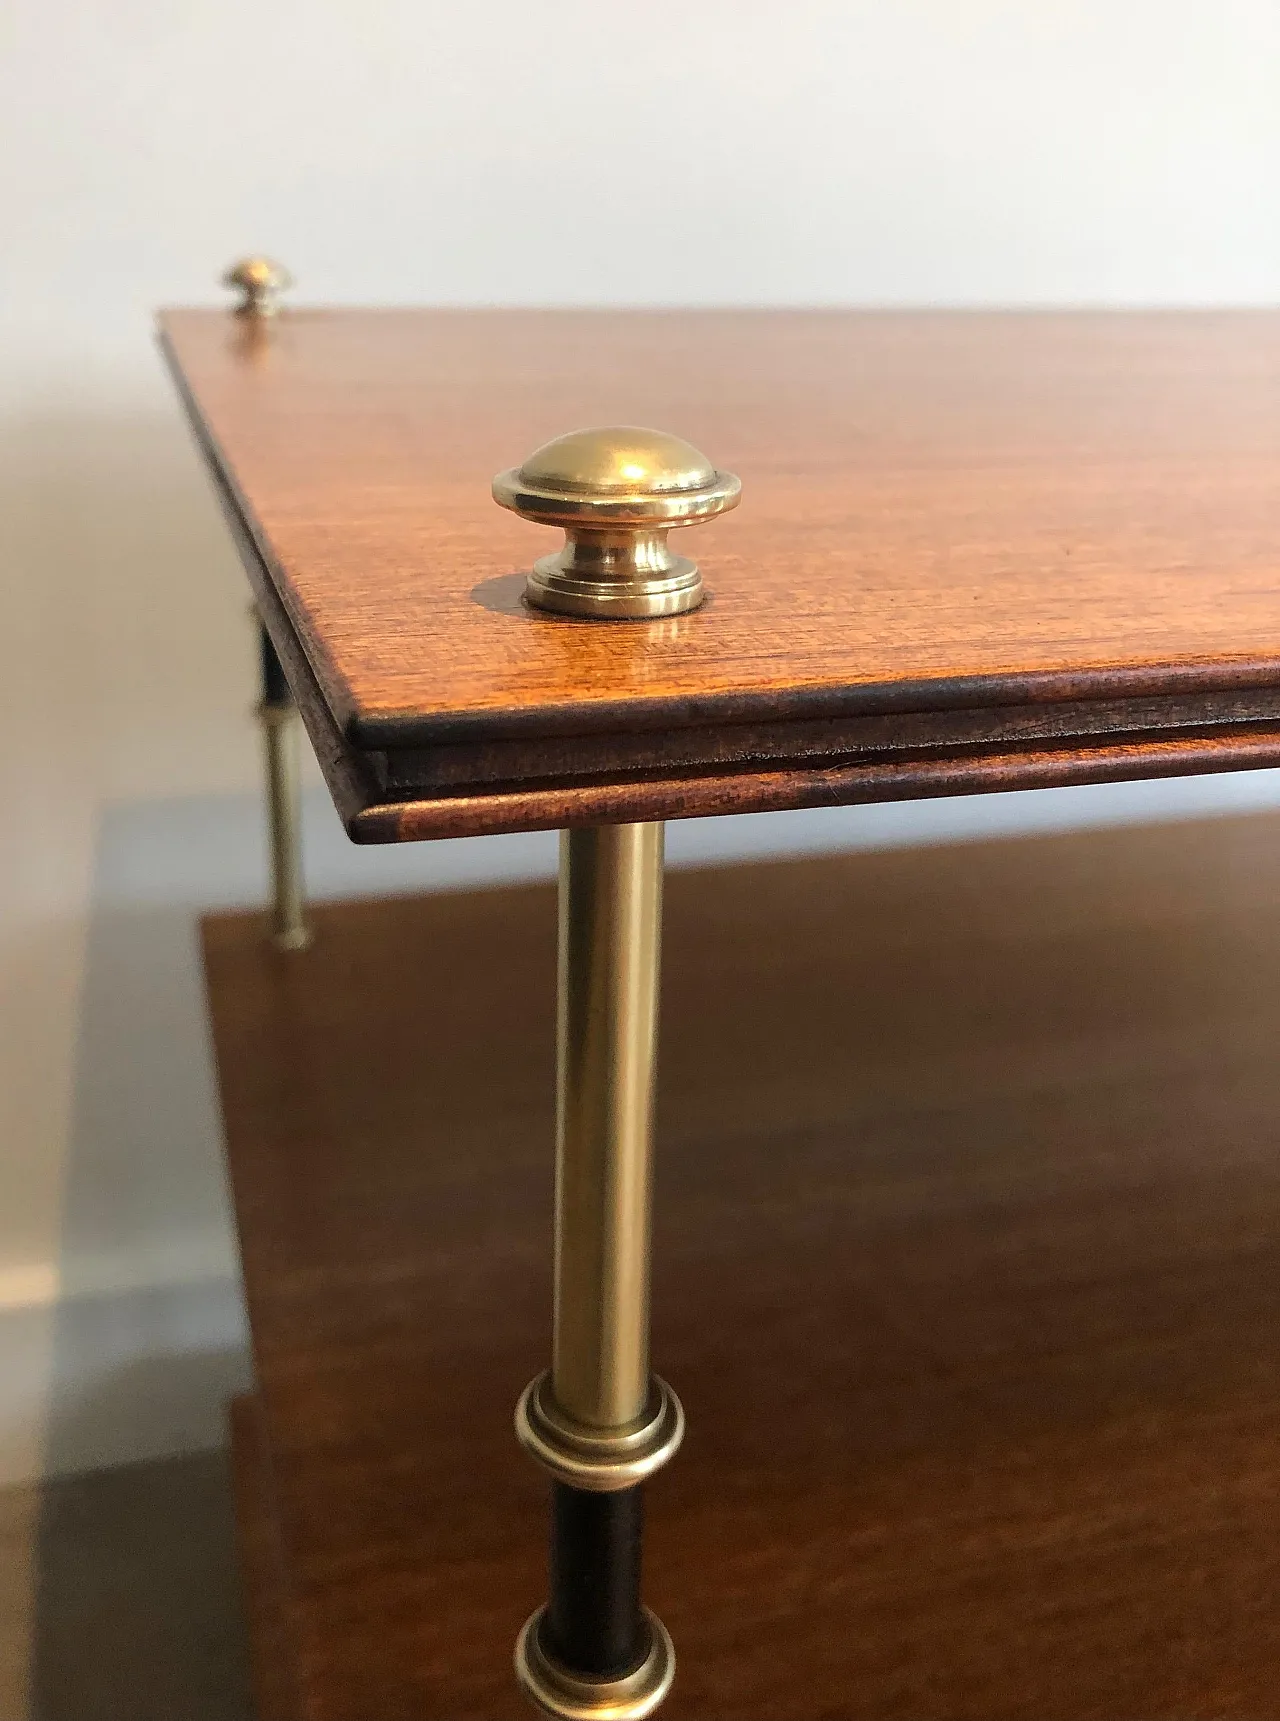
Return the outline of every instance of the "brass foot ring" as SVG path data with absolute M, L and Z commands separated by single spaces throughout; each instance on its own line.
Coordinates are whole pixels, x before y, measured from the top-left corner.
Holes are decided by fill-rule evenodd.
M 518 1638 L 514 1657 L 517 1680 L 524 1695 L 545 1714 L 563 1721 L 642 1721 L 659 1707 L 671 1688 L 675 1670 L 675 1657 L 671 1639 L 661 1622 L 646 1608 L 643 1613 L 650 1632 L 650 1650 L 639 1667 L 615 1680 L 594 1679 L 572 1672 L 546 1653 L 541 1642 L 539 1628 L 544 1610 L 539 1609 L 526 1623 Z
M 272 931 L 271 942 L 276 949 L 286 952 L 300 952 L 310 948 L 314 940 L 314 936 L 310 928 L 304 925 L 281 931 Z
M 529 603 L 540 609 L 581 617 L 628 619 L 658 618 L 686 613 L 700 606 L 704 597 L 703 581 L 696 564 L 682 557 L 672 557 L 672 571 L 641 580 L 606 579 L 592 580 L 561 567 L 561 554 L 539 559 L 527 579 L 526 596 Z
M 594 1492 L 619 1491 L 639 1483 L 662 1467 L 676 1453 L 684 1434 L 684 1412 L 673 1390 L 657 1376 L 653 1377 L 650 1406 L 643 1418 L 617 1429 L 598 1429 L 570 1421 L 555 1403 L 548 1371 L 531 1383 L 518 1402 L 515 1419 L 517 1439 L 527 1452 L 557 1480 L 579 1489 Z

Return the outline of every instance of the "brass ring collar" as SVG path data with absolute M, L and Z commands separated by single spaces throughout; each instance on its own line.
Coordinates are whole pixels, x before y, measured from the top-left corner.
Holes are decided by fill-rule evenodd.
M 492 481 L 493 498 L 501 505 L 533 521 L 564 527 L 580 526 L 589 528 L 669 526 L 692 523 L 718 514 L 736 505 L 741 493 L 741 480 L 733 473 L 715 472 L 709 481 L 695 488 L 603 493 L 581 485 L 573 487 L 529 480 L 519 467 L 498 474 Z
M 588 1492 L 616 1492 L 639 1483 L 665 1465 L 678 1450 L 684 1435 L 684 1413 L 676 1394 L 664 1381 L 654 1375 L 649 1407 L 643 1417 L 618 1429 L 594 1428 L 567 1418 L 554 1401 L 549 1370 L 533 1381 L 521 1396 L 515 1415 L 516 1435 L 523 1448 L 558 1481 Z
M 514 1660 L 518 1684 L 533 1704 L 557 1721 L 643 1721 L 661 1705 L 673 1683 L 676 1659 L 670 1637 L 660 1621 L 646 1608 L 643 1613 L 650 1632 L 650 1649 L 643 1662 L 631 1672 L 613 1680 L 593 1679 L 574 1673 L 547 1654 L 541 1643 L 539 1629 L 544 1610 L 539 1609 L 526 1623 L 517 1641 Z

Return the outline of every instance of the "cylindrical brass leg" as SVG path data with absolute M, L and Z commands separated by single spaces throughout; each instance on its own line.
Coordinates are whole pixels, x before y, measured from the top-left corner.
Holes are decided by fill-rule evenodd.
M 258 711 L 263 734 L 272 898 L 271 921 L 273 943 L 282 950 L 295 951 L 307 948 L 312 938 L 306 919 L 302 866 L 299 719 L 277 655 L 265 629 L 261 630 L 263 696 Z
M 560 891 L 559 1088 L 552 1397 L 567 1417 L 595 1428 L 614 1429 L 642 1416 L 649 1394 L 649 1223 L 664 831 L 660 823 L 563 832 Z
M 519 1439 L 553 1477 L 552 1602 L 529 1620 L 516 1647 L 520 1685 L 539 1708 L 562 1721 L 636 1721 L 656 1710 L 670 1686 L 675 1662 L 667 1632 L 639 1603 L 640 1482 L 673 1456 L 683 1433 L 683 1415 L 673 1392 L 649 1371 L 649 1280 L 653 1110 L 661 923 L 663 826 L 629 825 L 564 833 L 561 838 L 554 1340 L 552 1369 L 527 1388 L 516 1413 Z

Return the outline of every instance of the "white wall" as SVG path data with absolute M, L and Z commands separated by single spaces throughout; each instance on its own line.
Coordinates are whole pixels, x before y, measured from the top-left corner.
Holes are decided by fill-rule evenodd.
M 653 0 L 640 10 L 579 1 L 435 0 L 6 0 L 0 8 L 0 559 L 5 585 L 0 871 L 0 1478 L 119 1459 L 216 1439 L 219 1398 L 244 1367 L 192 926 L 204 904 L 252 900 L 262 885 L 244 586 L 150 347 L 151 307 L 217 297 L 211 280 L 236 253 L 263 246 L 291 264 L 309 301 L 816 303 L 1267 303 L 1280 287 L 1280 10 L 1272 0 L 787 0 Z M 1270 776 L 680 828 L 678 855 L 811 843 L 908 840 L 1042 819 L 1081 821 L 1280 799 Z M 347 849 L 318 792 L 308 806 L 312 874 L 329 894 L 547 866 L 548 843 L 515 839 L 378 855 Z

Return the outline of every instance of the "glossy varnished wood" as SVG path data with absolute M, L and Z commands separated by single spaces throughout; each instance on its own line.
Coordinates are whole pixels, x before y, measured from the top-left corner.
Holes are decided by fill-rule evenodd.
M 650 1489 L 647 1594 L 679 1646 L 672 1721 L 972 1721 L 1273 1716 L 1280 1674 L 1276 1544 L 1280 1179 L 1274 1120 L 1280 1103 L 1280 819 L 673 874 L 669 890 L 659 1133 L 655 1358 L 690 1412 L 686 1448 Z M 514 1444 L 510 1408 L 548 1346 L 554 912 L 549 888 L 316 908 L 317 946 L 301 959 L 272 952 L 256 916 L 214 917 L 204 937 L 259 1380 L 263 1441 L 245 1460 L 279 1539 L 306 1721 L 518 1721 L 509 1655 L 516 1628 L 544 1593 L 544 1485 Z
M 217 312 L 170 314 L 167 349 L 352 834 L 377 840 L 621 818 L 652 818 L 1280 762 L 1280 491 L 1280 316 L 1269 314 L 1015 316 L 816 313 L 291 312 L 263 329 Z M 652 422 L 685 433 L 745 480 L 738 512 L 688 535 L 712 594 L 703 611 L 661 623 L 604 625 L 534 614 L 521 603 L 521 570 L 555 539 L 492 506 L 487 481 L 547 437 L 585 422 Z

